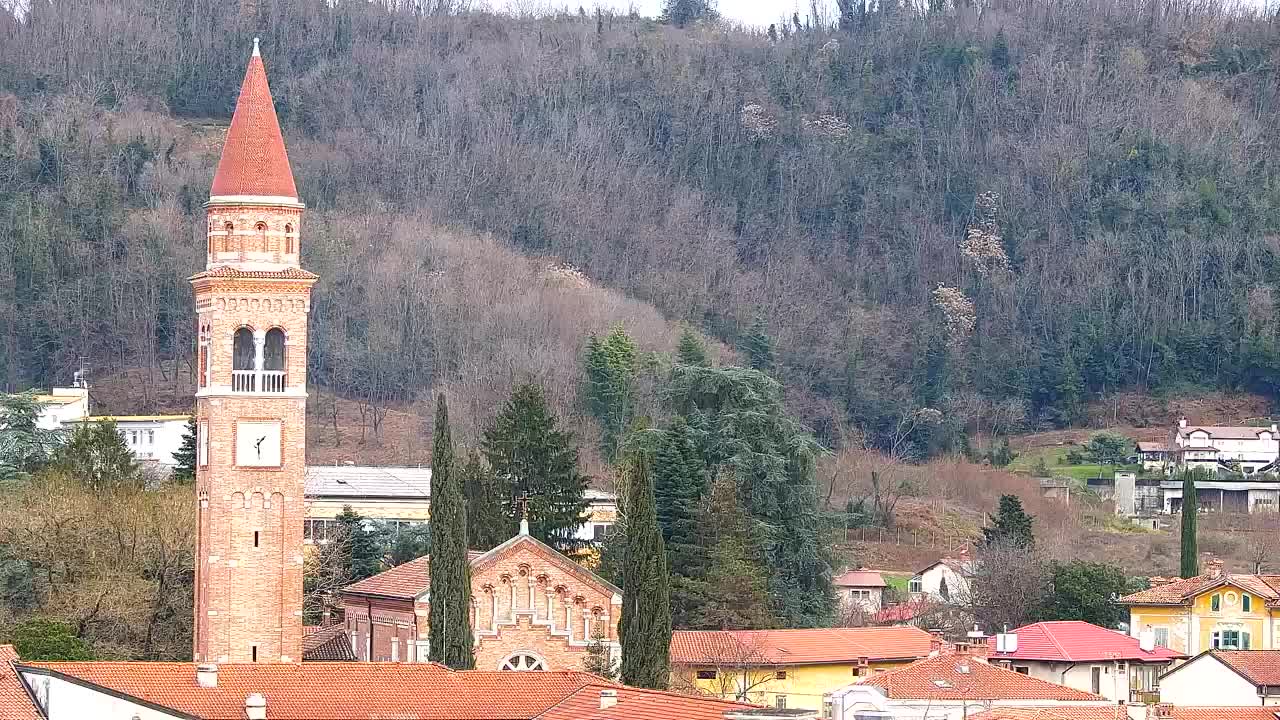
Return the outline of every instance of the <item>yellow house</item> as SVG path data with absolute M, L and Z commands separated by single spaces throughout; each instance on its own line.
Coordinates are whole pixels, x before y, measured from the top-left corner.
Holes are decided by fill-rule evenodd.
M 933 646 L 931 634 L 914 627 L 880 627 L 735 631 L 674 631 L 671 644 L 672 688 L 678 691 L 741 700 L 770 707 L 822 710 L 825 695 L 879 671 L 903 666 L 930 655 Z
M 1151 632 L 1155 644 L 1189 655 L 1212 649 L 1267 650 L 1280 648 L 1280 575 L 1222 574 L 1218 567 L 1212 567 L 1208 573 L 1186 579 L 1176 579 L 1119 599 L 1130 609 L 1130 634 L 1139 638 L 1143 632 Z

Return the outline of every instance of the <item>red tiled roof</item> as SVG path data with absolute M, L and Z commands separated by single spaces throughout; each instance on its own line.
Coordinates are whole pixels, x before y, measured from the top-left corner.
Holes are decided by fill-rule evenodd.
M 85 662 L 81 663 L 27 663 L 19 668 L 74 678 L 126 696 L 206 720 L 243 720 L 245 697 L 256 692 L 265 697 L 268 716 L 274 720 L 370 720 L 374 718 L 411 717 L 420 720 L 519 720 L 538 717 L 586 686 L 615 687 L 594 676 L 574 671 L 528 672 L 469 671 L 457 672 L 436 664 L 379 663 L 219 664 L 216 689 L 198 687 L 195 663 Z
M 1275 686 L 1280 685 L 1280 650 L 1212 650 L 1207 653 L 1216 658 L 1256 685 L 1264 685 Z
M 1280 720 L 1280 707 L 1254 707 L 1173 707 L 1169 720 Z
M 941 655 L 919 661 L 905 667 L 888 670 L 860 680 L 858 684 L 880 687 L 890 699 L 933 700 L 1046 700 L 1069 701 L 1106 701 L 1101 696 L 1088 693 L 1034 678 L 963 655 Z
M 303 661 L 354 661 L 356 658 L 343 625 L 335 624 L 324 626 L 304 626 L 303 646 Z
M 196 274 L 188 279 L 195 280 L 207 278 L 224 278 L 233 279 L 244 278 L 267 279 L 309 280 L 318 279 L 318 275 L 296 267 L 288 267 L 277 270 L 256 271 L 250 270 L 244 270 L 228 266 L 217 266 Z
M 344 588 L 342 592 L 408 599 L 414 599 L 430 590 L 430 556 L 423 556 L 357 582 Z M 468 551 L 469 562 L 474 563 L 483 553 L 475 551 Z
M 1130 717 L 1124 705 L 1110 705 L 1108 706 L 1069 707 L 1004 707 L 985 711 L 969 716 L 969 720 L 1129 720 Z
M 589 685 L 577 691 L 556 706 L 537 716 L 537 720 L 723 720 L 724 713 L 731 711 L 755 709 L 755 706 L 706 697 L 624 687 L 608 688 L 598 685 Z M 613 689 L 617 694 L 617 704 L 607 709 L 600 709 L 600 692 L 606 689 Z
M 7 720 L 39 720 L 40 715 L 21 679 L 14 670 L 13 663 L 19 659 L 13 645 L 0 645 L 0 718 Z
M 930 654 L 931 636 L 922 629 L 911 627 L 883 627 L 879 628 L 838 628 L 737 631 L 674 631 L 670 651 L 671 663 L 683 665 L 792 665 L 849 662 L 864 658 L 871 660 L 922 658 Z
M 906 622 L 914 619 L 929 607 L 929 602 L 923 598 L 884 607 L 872 616 L 872 624 L 888 624 Z
M 1141 650 L 1138 639 L 1119 632 L 1081 621 L 1052 621 L 1032 624 L 1013 631 L 1017 637 L 1017 650 L 1012 653 L 992 653 L 991 660 L 1042 660 L 1064 662 L 1087 662 L 1109 660 L 1164 662 L 1187 657 L 1158 645 L 1151 653 Z
M 297 192 L 262 59 L 255 51 L 248 65 L 231 123 L 212 185 L 211 196 L 257 195 L 297 198 Z
M 1210 574 L 1202 574 L 1191 578 L 1180 579 L 1153 587 L 1121 598 L 1119 602 L 1131 605 L 1187 605 L 1197 596 L 1213 587 L 1230 584 L 1259 596 L 1269 603 L 1280 602 L 1280 576 L 1274 575 L 1229 574 L 1216 577 Z
M 833 579 L 833 585 L 837 587 L 886 587 L 887 585 L 879 571 L 861 569 L 847 571 Z

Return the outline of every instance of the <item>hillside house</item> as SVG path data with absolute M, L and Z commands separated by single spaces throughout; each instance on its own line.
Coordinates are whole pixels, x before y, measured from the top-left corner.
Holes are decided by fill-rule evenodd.
M 970 595 L 970 579 L 973 575 L 974 565 L 972 559 L 944 557 L 921 570 L 910 580 L 908 588 L 911 598 L 950 603 L 963 603 Z
M 1138 441 L 1135 450 L 1144 471 L 1149 472 L 1164 472 L 1172 468 L 1173 457 L 1168 443 L 1157 441 Z
M 879 612 L 884 606 L 884 592 L 888 585 L 878 571 L 861 568 L 857 570 L 848 570 L 835 577 L 832 582 L 837 597 L 843 610 L 869 613 L 873 614 Z
M 988 658 L 990 662 L 1033 677 L 1100 695 L 1115 702 L 1153 702 L 1159 699 L 1159 677 L 1173 662 L 1186 656 L 1155 644 L 1154 633 L 1148 631 L 1139 638 L 1081 621 L 1052 621 L 1027 625 L 1004 634 L 1007 644 L 1003 649 L 999 646 Z
M 1274 472 L 1280 459 L 1280 428 L 1275 423 L 1265 427 L 1235 426 L 1190 426 L 1185 418 L 1181 418 L 1173 432 L 1169 447 L 1177 466 L 1181 468 L 1203 468 L 1214 472 L 1223 471 L 1249 476 L 1254 474 Z

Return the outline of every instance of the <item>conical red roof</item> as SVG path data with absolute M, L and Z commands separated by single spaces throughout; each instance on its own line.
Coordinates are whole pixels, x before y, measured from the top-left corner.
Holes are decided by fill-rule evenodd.
M 264 64 L 257 50 L 255 39 L 255 50 L 248 66 L 212 186 L 211 196 L 240 196 L 247 195 L 297 198 L 297 192 L 269 87 Z

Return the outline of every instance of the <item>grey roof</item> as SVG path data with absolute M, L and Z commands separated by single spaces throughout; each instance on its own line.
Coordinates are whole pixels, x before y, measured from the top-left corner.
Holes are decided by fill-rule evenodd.
M 431 469 L 426 467 L 332 465 L 313 465 L 306 468 L 304 494 L 308 497 L 397 498 L 430 498 Z M 585 493 L 585 500 L 606 503 L 616 500 L 616 496 L 609 492 L 588 488 Z
M 305 496 L 310 497 L 368 497 L 391 498 L 430 498 L 431 468 L 414 467 L 355 466 L 351 465 L 323 466 L 307 466 L 305 477 Z
M 1189 426 L 1185 428 L 1179 428 L 1179 436 L 1186 437 L 1198 431 L 1206 432 L 1211 438 L 1226 439 L 1257 439 L 1260 432 L 1272 432 L 1270 427 L 1238 426 Z

